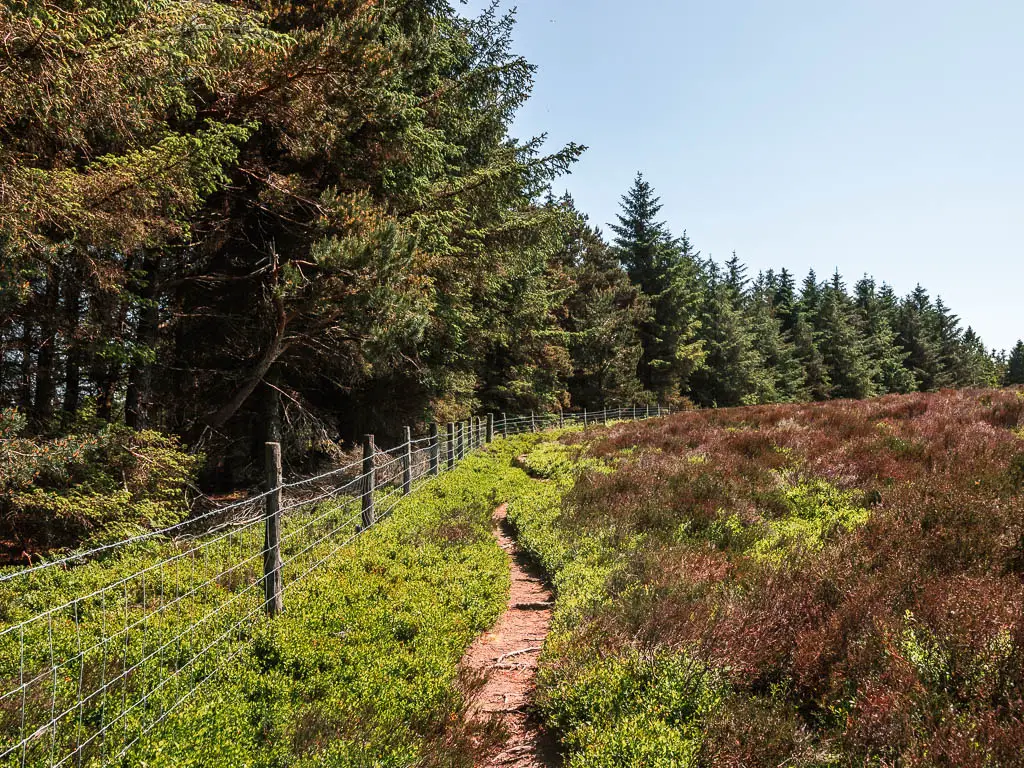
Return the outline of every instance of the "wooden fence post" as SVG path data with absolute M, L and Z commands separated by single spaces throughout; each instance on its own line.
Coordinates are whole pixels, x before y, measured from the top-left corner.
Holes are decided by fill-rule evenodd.
M 364 530 L 375 524 L 374 494 L 376 487 L 376 480 L 374 463 L 375 451 L 375 443 L 373 434 L 366 434 L 363 440 L 363 460 L 362 469 L 364 477 L 362 504 L 362 526 Z
M 587 410 L 585 407 L 583 410 L 583 424 L 586 429 L 587 426 Z
M 446 429 L 446 468 L 450 470 L 453 468 L 455 460 L 455 422 L 448 422 Z
M 645 416 L 644 418 L 646 419 L 650 418 L 650 408 L 648 403 L 645 408 Z
M 461 420 L 458 424 L 458 435 L 457 439 L 458 447 L 458 460 L 461 461 L 465 456 L 466 432 L 466 422 Z
M 559 411 L 559 429 L 564 428 L 564 412 L 562 408 L 560 406 Z
M 531 431 L 536 432 L 537 430 L 535 412 L 531 410 Z
M 430 430 L 429 435 L 430 439 L 429 464 L 429 472 L 431 476 L 437 476 L 439 473 L 439 451 L 440 447 L 439 442 L 439 428 L 437 423 L 433 422 L 430 426 Z
M 269 492 L 265 499 L 264 579 L 265 609 L 270 618 L 283 612 L 283 600 L 282 565 L 280 551 L 280 520 L 282 477 L 281 447 L 279 442 L 266 442 L 265 449 L 266 484 Z
M 507 414 L 504 412 L 502 412 L 502 428 L 501 432 L 503 437 L 507 438 L 508 436 Z
M 412 484 L 412 457 L 411 428 L 407 426 L 404 429 L 404 447 L 402 463 L 403 472 L 402 487 L 403 495 L 407 495 L 411 492 Z
M 494 434 L 495 418 L 493 413 L 487 413 L 487 425 L 486 438 L 488 443 L 493 442 L 494 438 Z

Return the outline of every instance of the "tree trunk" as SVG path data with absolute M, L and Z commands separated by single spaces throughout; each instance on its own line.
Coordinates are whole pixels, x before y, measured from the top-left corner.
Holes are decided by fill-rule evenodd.
M 41 335 L 37 363 L 37 373 L 33 419 L 37 429 L 46 430 L 52 427 L 51 422 L 54 411 L 55 388 L 54 367 L 59 322 L 58 309 L 60 294 L 59 268 L 52 266 L 48 270 L 46 289 L 43 301 L 43 310 L 41 314 Z
M 282 420 L 281 397 L 279 389 L 268 382 L 263 384 L 263 418 L 265 427 L 264 432 L 264 442 L 281 442 L 282 436 Z
M 141 283 L 135 286 L 135 294 L 139 300 L 138 314 L 135 331 L 135 341 L 138 348 L 147 352 L 154 349 L 157 340 L 159 316 L 157 301 L 157 284 L 159 264 L 159 256 L 148 254 L 143 265 L 144 274 Z M 150 421 L 150 415 L 153 363 L 148 359 L 135 358 L 130 368 L 126 395 L 125 412 L 126 423 L 130 428 L 140 430 L 148 428 Z
M 64 383 L 64 395 L 62 407 L 62 426 L 65 430 L 70 427 L 80 406 L 82 352 L 78 332 L 81 319 L 82 303 L 82 287 L 79 273 L 74 268 L 69 268 L 64 280 L 64 333 L 67 346 Z
M 21 351 L 18 405 L 25 414 L 30 414 L 32 410 L 32 386 L 34 369 L 32 354 L 34 343 L 34 326 L 32 319 L 36 303 L 33 295 L 25 306 L 25 312 L 22 322 L 21 340 L 20 345 Z
M 228 402 L 205 420 L 206 427 L 215 430 L 223 426 L 239 409 L 256 389 L 276 361 L 286 350 L 288 346 L 284 341 L 288 323 L 281 300 L 275 297 L 275 308 L 277 317 L 273 337 L 256 366 Z
M 129 309 L 132 299 L 123 293 L 113 294 L 109 292 L 105 295 L 93 297 L 97 307 L 95 321 L 105 339 L 116 344 L 123 349 L 125 342 L 125 329 Z M 110 360 L 97 356 L 93 362 L 92 376 L 97 389 L 97 418 L 109 423 L 113 420 L 115 399 L 123 375 L 122 361 L 116 358 Z M 126 258 L 124 266 L 125 273 L 132 275 L 138 264 L 138 255 L 133 253 Z

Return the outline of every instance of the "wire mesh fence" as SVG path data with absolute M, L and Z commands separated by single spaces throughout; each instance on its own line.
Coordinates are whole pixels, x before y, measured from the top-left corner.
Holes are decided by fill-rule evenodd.
M 435 475 L 451 468 L 492 439 L 563 426 L 601 424 L 662 414 L 661 408 L 643 406 L 581 413 L 475 418 L 414 438 L 408 429 L 402 445 L 379 451 L 370 439 L 363 458 L 312 477 L 283 482 L 278 474 L 265 491 L 235 503 L 210 510 L 173 526 L 0 574 L 0 766 L 100 766 L 116 763 L 245 649 L 268 620 L 269 578 L 275 578 L 282 596 L 330 561 L 340 550 L 393 513 L 401 499 Z M 280 557 L 268 567 L 270 518 L 280 524 L 272 542 Z

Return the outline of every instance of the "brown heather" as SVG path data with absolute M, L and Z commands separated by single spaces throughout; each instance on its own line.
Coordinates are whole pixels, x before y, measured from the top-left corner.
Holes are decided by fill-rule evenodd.
M 620 543 L 645 533 L 643 543 L 611 586 L 620 598 L 591 617 L 578 639 L 610 649 L 631 645 L 686 649 L 726 672 L 732 687 L 717 715 L 707 724 L 701 764 L 712 766 L 845 765 L 967 766 L 1024 765 L 1024 536 L 1024 391 L 950 391 L 853 401 L 680 413 L 664 420 L 614 425 L 589 450 L 610 459 L 627 450 L 613 474 L 585 474 L 568 500 L 562 524 L 611 534 Z M 754 557 L 751 547 L 769 523 L 787 513 L 783 488 L 819 478 L 849 493 L 871 514 L 863 526 L 829 535 L 821 547 L 790 546 L 778 561 Z

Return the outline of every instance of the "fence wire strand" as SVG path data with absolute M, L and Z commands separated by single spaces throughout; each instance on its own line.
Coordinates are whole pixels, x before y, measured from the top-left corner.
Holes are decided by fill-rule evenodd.
M 360 537 L 392 517 L 409 494 L 436 475 L 448 471 L 493 439 L 560 426 L 592 425 L 649 415 L 644 406 L 575 414 L 535 414 L 458 423 L 373 454 L 369 473 L 362 459 L 210 509 L 177 524 L 0 574 L 0 766 L 110 765 L 117 762 L 215 676 L 252 647 L 252 639 L 268 620 L 268 584 L 264 505 L 278 498 L 280 560 L 272 575 L 280 574 L 282 595 L 291 592 Z

